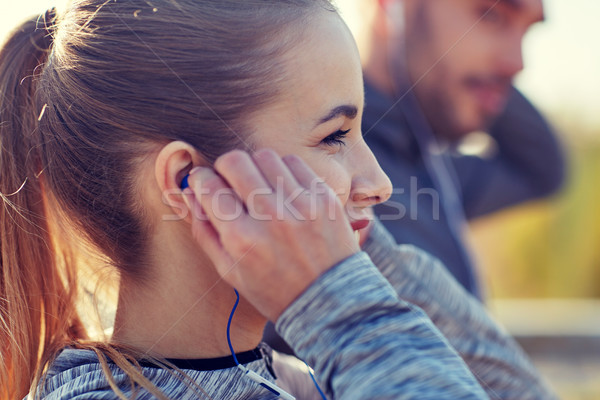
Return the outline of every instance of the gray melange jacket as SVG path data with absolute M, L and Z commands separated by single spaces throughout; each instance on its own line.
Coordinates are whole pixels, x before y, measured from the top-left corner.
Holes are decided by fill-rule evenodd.
M 337 265 L 324 274 L 283 313 L 276 324 L 277 330 L 296 352 L 314 368 L 316 376 L 329 399 L 494 399 L 556 399 L 516 343 L 492 321 L 479 302 L 465 292 L 437 260 L 412 246 L 399 246 L 377 222 L 363 250 Z M 201 360 L 202 368 L 184 370 L 203 390 L 191 390 L 173 372 L 149 366 L 143 368 L 145 375 L 168 396 L 175 399 L 274 399 L 272 394 L 244 376 L 241 371 L 221 359 L 220 366 L 210 360 Z M 54 362 L 41 391 L 42 397 L 50 400 L 83 399 L 116 399 L 106 380 L 95 355 L 89 351 L 65 349 Z M 277 384 L 292 389 L 301 382 L 311 383 L 298 374 L 284 372 L 276 380 L 270 366 L 269 351 L 247 360 L 245 366 Z M 115 367 L 112 372 L 124 391 L 128 391 L 127 376 Z M 300 399 L 316 398 L 314 388 L 292 392 Z M 142 390 L 137 399 L 153 398 Z

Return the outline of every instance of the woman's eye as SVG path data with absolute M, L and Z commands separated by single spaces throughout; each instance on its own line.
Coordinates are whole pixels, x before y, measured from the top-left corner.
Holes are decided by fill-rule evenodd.
M 322 140 L 322 143 L 329 146 L 337 145 L 341 146 L 345 145 L 345 144 L 344 140 L 343 140 L 350 131 L 350 129 L 346 130 L 339 130 L 331 134 Z

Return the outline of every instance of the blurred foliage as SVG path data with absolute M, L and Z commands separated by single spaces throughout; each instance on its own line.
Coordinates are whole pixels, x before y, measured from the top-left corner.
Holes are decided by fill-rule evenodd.
M 569 175 L 563 191 L 550 199 L 528 203 L 473 222 L 471 226 L 471 239 L 481 266 L 480 273 L 486 284 L 489 298 L 587 297 L 600 298 L 600 190 L 598 179 L 600 175 L 600 127 L 596 130 L 575 128 L 576 124 L 569 120 L 570 129 L 563 126 L 561 130 L 569 134 L 563 136 L 568 153 Z

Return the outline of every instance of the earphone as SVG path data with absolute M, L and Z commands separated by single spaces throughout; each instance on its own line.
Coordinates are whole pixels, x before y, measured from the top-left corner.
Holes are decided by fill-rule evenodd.
M 182 181 L 180 185 L 181 190 L 183 190 L 189 187 L 189 181 L 188 183 L 189 174 L 186 174 L 182 180 Z
M 234 289 L 236 296 L 236 300 L 229 317 L 228 321 L 226 335 L 227 333 L 227 340 L 232 356 L 236 365 L 244 374 L 244 376 L 250 379 L 280 398 L 286 400 L 296 400 L 295 397 L 285 391 L 263 377 L 240 364 L 237 358 L 230 339 L 230 329 L 233 316 L 237 308 L 240 299 L 238 291 Z M 308 365 L 305 363 L 308 369 L 309 374 L 319 393 L 324 400 L 327 400 L 324 394 L 319 386 Z M 180 186 L 182 190 L 189 187 L 189 181 L 188 183 L 189 174 L 183 178 Z
M 235 354 L 230 337 L 230 328 L 232 319 L 239 302 L 239 294 L 235 288 L 236 300 L 229 317 L 227 327 L 227 341 L 234 360 L 238 368 L 244 372 L 244 376 L 252 380 L 279 397 L 285 400 L 296 400 L 294 396 L 291 395 L 273 383 L 264 378 L 255 372 L 250 370 L 239 363 Z
M 261 376 L 245 367 L 239 364 L 236 366 L 243 371 L 246 377 L 254 381 L 280 398 L 286 400 L 297 400 L 293 396 L 283 390 L 276 385 L 270 382 Z

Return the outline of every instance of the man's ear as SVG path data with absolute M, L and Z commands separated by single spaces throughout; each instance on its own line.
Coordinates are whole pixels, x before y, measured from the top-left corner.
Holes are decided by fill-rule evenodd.
M 379 0 L 380 7 L 385 15 L 385 27 L 388 37 L 393 38 L 401 37 L 404 35 L 405 25 L 405 0 Z M 425 0 L 418 0 L 423 1 Z
M 184 218 L 189 214 L 188 209 L 183 199 L 181 184 L 184 178 L 194 167 L 201 166 L 208 166 L 209 164 L 193 146 L 183 141 L 173 141 L 162 147 L 157 156 L 155 162 L 155 178 L 159 188 L 163 196 L 163 201 L 170 206 L 177 215 Z

